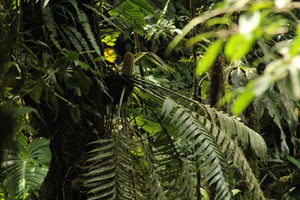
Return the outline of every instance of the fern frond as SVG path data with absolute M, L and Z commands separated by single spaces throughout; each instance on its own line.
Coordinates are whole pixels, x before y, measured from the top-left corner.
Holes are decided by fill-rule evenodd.
M 170 199 L 182 199 L 185 197 L 190 200 L 191 200 L 195 199 L 194 192 L 194 187 L 189 169 L 188 170 L 187 160 L 183 159 L 182 162 L 182 169 L 180 177 L 176 180 L 175 185 L 173 190 L 176 191 L 172 194 L 171 192 L 169 200 Z
M 86 33 L 88 38 L 97 54 L 100 56 L 101 56 L 100 50 L 97 43 L 93 33 L 91 29 L 87 15 L 80 9 L 79 9 L 75 0 L 71 0 L 70 2 L 71 2 L 73 6 L 76 10 L 78 18 L 81 23 L 82 26 Z
M 46 7 L 42 10 L 43 14 L 45 23 L 46 21 L 46 26 L 51 33 L 50 36 L 50 38 L 54 45 L 63 53 L 62 49 L 59 43 L 55 38 L 57 37 L 57 33 L 56 28 L 57 30 L 55 23 L 51 8 L 49 7 Z
M 139 146 L 132 141 L 121 131 L 117 133 L 112 134 L 110 139 L 102 139 L 89 144 L 97 144 L 101 145 L 88 153 L 90 158 L 86 162 L 94 163 L 88 167 L 89 171 L 86 175 L 87 178 L 85 182 L 86 187 L 90 188 L 88 193 L 89 197 L 88 200 L 97 199 L 139 199 L 144 198 L 144 181 L 141 175 L 138 175 L 139 172 L 135 169 L 131 152 L 136 150 L 134 149 Z
M 206 159 L 200 166 L 200 168 L 211 162 L 211 165 L 205 175 L 208 179 L 212 179 L 210 185 L 216 181 L 212 177 L 217 177 L 218 173 L 214 170 L 224 168 L 228 170 L 226 162 L 220 162 L 225 153 L 227 159 L 232 159 L 234 164 L 241 167 L 241 169 L 249 186 L 249 190 L 254 192 L 254 199 L 264 199 L 264 197 L 258 182 L 253 173 L 241 149 L 234 141 L 237 138 L 246 149 L 249 144 L 258 157 L 265 158 L 266 156 L 266 146 L 264 140 L 254 131 L 235 119 L 206 105 L 203 105 L 192 101 L 186 101 L 189 103 L 180 102 L 188 108 L 178 104 L 169 99 L 166 99 L 162 109 L 162 113 L 166 118 L 174 112 L 172 119 L 171 124 L 177 122 L 175 127 L 180 127 L 179 134 L 184 141 L 189 141 L 193 138 L 197 138 L 186 148 L 190 149 L 194 148 L 198 143 L 199 147 L 192 157 L 198 157 L 199 162 L 206 157 Z M 197 113 L 190 110 L 196 106 L 200 107 Z M 219 156 L 220 157 L 219 161 L 214 158 Z M 217 191 L 218 187 L 219 183 L 217 183 Z M 220 148 L 222 152 L 219 151 Z
M 260 185 L 258 181 L 253 173 L 251 168 L 247 161 L 247 159 L 237 144 L 227 134 L 220 130 L 215 129 L 213 132 L 214 136 L 218 139 L 218 143 L 221 148 L 222 152 L 227 156 L 225 157 L 232 158 L 233 160 L 233 164 L 240 167 L 245 175 L 245 178 L 247 183 L 249 187 L 249 191 L 253 191 L 254 193 L 252 196 L 256 199 L 264 199 L 264 196 L 262 190 L 260 189 Z
M 245 150 L 249 146 L 257 156 L 265 160 L 267 155 L 267 148 L 264 139 L 257 133 L 233 117 L 231 117 L 227 114 L 218 111 L 214 109 L 207 105 L 202 105 L 202 109 L 208 114 L 209 114 L 209 119 L 213 124 L 217 124 L 217 119 L 219 124 L 219 128 L 226 133 L 229 134 L 232 139 L 234 139 L 237 137 L 238 140 L 241 141 L 241 145 Z M 216 115 L 216 117 L 213 116 Z
M 149 142 L 152 146 L 151 156 L 153 155 L 152 161 L 154 169 L 151 168 L 152 172 L 150 174 L 152 178 L 152 182 L 156 182 L 154 183 L 149 194 L 151 198 L 158 199 L 165 199 L 165 197 L 169 197 L 166 199 L 183 199 L 189 196 L 189 199 L 193 199 L 194 192 L 193 187 L 193 183 L 191 179 L 190 173 L 186 165 L 186 161 L 182 160 L 174 144 L 174 139 L 173 139 L 176 135 L 176 130 L 171 127 L 164 124 L 158 120 L 152 120 L 149 116 L 146 120 L 140 117 L 136 117 L 137 126 L 142 128 L 149 133 L 152 138 Z M 166 186 L 163 186 L 166 182 L 170 184 Z M 157 177 L 152 177 L 153 172 Z
M 94 8 L 90 5 L 84 4 L 84 6 L 86 6 L 88 8 L 92 10 L 99 15 L 108 23 L 113 26 L 120 31 L 130 40 L 132 40 L 130 36 L 124 31 L 122 30 L 124 29 L 119 28 L 121 27 L 112 22 L 112 20 L 108 18 L 96 9 Z M 133 40 L 132 42 L 134 42 Z
M 64 32 L 68 35 L 69 39 L 74 47 L 76 48 L 77 52 L 82 52 L 82 48 L 80 43 L 79 41 L 72 32 L 71 32 L 69 28 L 64 27 L 62 28 Z
M 165 195 L 163 184 L 159 175 L 156 171 L 155 163 L 154 159 L 150 150 L 147 150 L 145 147 L 145 158 L 147 162 L 147 167 L 150 179 L 150 184 L 149 184 L 146 186 L 150 189 L 147 196 L 147 199 L 152 199 L 163 200 L 167 199 Z
M 94 60 L 94 58 L 88 45 L 88 44 L 82 36 L 80 32 L 77 31 L 77 29 L 71 26 L 68 26 L 67 29 L 68 29 L 72 32 L 73 32 L 75 36 L 77 39 L 78 40 L 79 40 L 81 44 L 84 48 L 88 55 L 91 60 Z
M 176 111 L 172 118 L 171 124 L 175 124 L 175 127 L 179 128 L 178 135 L 184 142 L 188 150 L 192 150 L 195 146 L 199 146 L 196 151 L 190 158 L 196 157 L 198 163 L 201 163 L 198 170 L 199 170 L 209 164 L 210 165 L 205 174 L 206 180 L 210 186 L 216 182 L 216 199 L 232 199 L 232 194 L 231 192 L 233 179 L 228 162 L 224 155 L 221 151 L 214 137 L 211 133 L 209 127 L 205 127 L 197 118 L 196 119 L 197 115 L 191 111 L 186 110 L 182 108 Z M 166 98 L 162 110 L 162 114 L 166 117 L 171 115 L 171 111 L 178 106 L 179 107 L 183 107 L 175 104 L 176 103 L 170 99 Z M 192 137 L 196 139 L 188 146 L 188 141 L 192 141 Z

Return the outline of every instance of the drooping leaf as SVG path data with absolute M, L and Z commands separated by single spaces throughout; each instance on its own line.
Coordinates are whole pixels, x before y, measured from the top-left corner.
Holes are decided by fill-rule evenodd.
M 89 92 L 91 84 L 92 86 L 92 81 L 82 70 L 78 69 L 74 69 L 74 72 L 75 78 L 78 82 L 78 84 L 82 92 L 87 95 Z
M 154 11 L 152 7 L 145 1 L 147 0 L 126 0 L 133 4 L 139 7 L 146 12 L 147 15 L 154 15 Z
M 123 11 L 125 14 L 123 18 L 128 24 L 139 32 L 145 27 L 146 23 L 144 19 L 144 15 L 140 10 L 140 9 L 137 5 L 132 3 L 128 0 L 126 0 L 126 1 L 122 3 L 122 7 Z
M 122 199 L 126 198 L 133 199 L 145 198 L 143 185 L 147 184 L 139 174 L 141 172 L 145 172 L 134 157 L 132 156 L 132 152 L 135 152 L 135 148 L 142 148 L 130 140 L 129 140 L 121 130 L 117 130 L 119 125 L 115 125 L 117 133 L 111 135 L 110 139 L 102 139 L 95 141 L 89 144 L 96 146 L 88 154 L 87 162 L 94 164 L 88 166 L 88 172 L 86 175 L 85 185 L 89 190 L 88 195 L 89 195 L 88 199 L 99 199 L 103 198 L 108 199 L 112 199 L 117 198 Z M 139 170 L 136 169 L 135 164 L 136 162 L 139 166 Z
M 210 163 L 209 167 L 206 171 L 206 175 L 209 180 L 209 184 L 217 183 L 217 197 L 221 199 L 225 196 L 229 200 L 231 197 L 228 187 L 226 190 L 227 181 L 231 178 L 224 174 L 226 163 L 223 153 L 229 160 L 233 159 L 233 163 L 237 164 L 242 172 L 245 176 L 245 180 L 249 183 L 249 192 L 254 194 L 254 197 L 264 199 L 258 180 L 255 177 L 240 147 L 234 142 L 235 138 L 242 142 L 243 146 L 250 146 L 257 156 L 266 159 L 267 151 L 266 144 L 261 136 L 237 120 L 229 116 L 204 105 L 199 104 L 197 105 L 203 109 L 198 109 L 201 113 L 205 112 L 206 117 L 202 117 L 203 114 L 198 116 L 191 111 L 178 104 L 173 104 L 178 109 L 173 116 L 173 124 L 176 120 L 181 126 L 181 130 L 179 132 L 181 140 L 188 142 L 192 138 L 196 138 L 188 145 L 187 149 L 193 149 L 198 145 L 196 152 L 189 158 L 197 158 L 202 167 Z M 218 148 L 221 148 L 222 152 L 218 152 Z M 171 101 L 169 98 L 164 101 Z M 215 122 L 218 121 L 219 125 Z M 201 162 L 204 158 L 206 159 Z M 195 103 L 191 100 L 189 101 Z

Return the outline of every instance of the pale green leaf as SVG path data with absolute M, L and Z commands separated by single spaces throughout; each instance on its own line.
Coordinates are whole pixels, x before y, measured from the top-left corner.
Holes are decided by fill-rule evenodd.
M 235 34 L 237 35 L 232 35 L 227 42 L 225 46 L 224 52 L 227 57 L 232 60 L 237 60 L 241 58 L 251 49 L 252 45 L 255 40 L 253 35 L 243 35 Z
M 196 68 L 196 72 L 195 72 L 197 76 L 201 76 L 203 73 L 208 72 L 212 64 L 217 57 L 220 53 L 220 51 L 223 41 L 222 39 L 218 39 L 211 45 L 210 45 L 204 55 L 204 59 L 203 57 L 198 63 Z

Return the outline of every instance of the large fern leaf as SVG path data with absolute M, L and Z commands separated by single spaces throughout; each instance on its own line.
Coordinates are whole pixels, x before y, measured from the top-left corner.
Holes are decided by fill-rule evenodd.
M 171 124 L 175 123 L 180 129 L 178 133 L 183 140 L 189 141 L 193 138 L 195 138 L 192 144 L 187 145 L 187 149 L 191 149 L 198 145 L 200 145 L 197 151 L 193 155 L 192 157 L 198 157 L 198 161 L 201 162 L 200 168 L 211 162 L 210 166 L 205 175 L 208 180 L 210 185 L 217 182 L 217 197 L 222 198 L 224 194 L 228 198 L 230 198 L 229 188 L 225 189 L 226 183 L 231 181 L 229 176 L 224 175 L 222 179 L 220 178 L 222 174 L 219 173 L 229 171 L 226 159 L 233 160 L 233 164 L 240 166 L 242 171 L 249 186 L 249 190 L 254 192 L 254 199 L 264 199 L 263 194 L 259 185 L 258 181 L 255 177 L 240 147 L 236 144 L 235 139 L 246 149 L 249 144 L 256 155 L 264 159 L 266 158 L 266 151 L 267 151 L 265 143 L 261 136 L 234 118 L 228 116 L 228 115 L 211 108 L 208 106 L 200 104 L 191 100 L 186 103 L 182 102 L 180 105 L 171 100 L 166 98 L 162 109 L 162 113 L 165 117 L 172 116 Z M 197 113 L 190 111 L 197 106 L 200 108 Z M 227 159 L 222 157 L 225 155 Z M 181 105 L 187 105 L 185 107 Z M 224 187 L 221 187 L 222 183 Z
M 136 169 L 135 165 L 136 159 L 131 152 L 135 152 L 139 146 L 128 138 L 122 131 L 112 134 L 109 139 L 101 139 L 89 144 L 98 144 L 98 146 L 88 153 L 90 158 L 86 161 L 92 164 L 88 167 L 89 171 L 86 175 L 87 178 L 84 185 L 89 189 L 88 196 L 89 194 L 89 200 L 98 199 L 145 199 L 145 194 L 146 182 L 140 172 Z
M 205 174 L 206 180 L 210 185 L 216 183 L 216 199 L 232 199 L 232 192 L 231 194 L 233 180 L 227 160 L 224 155 L 221 151 L 214 137 L 211 133 L 209 127 L 205 127 L 196 117 L 195 113 L 186 110 L 182 108 L 181 109 L 177 109 L 172 118 L 171 124 L 175 124 L 175 127 L 179 128 L 178 134 L 181 138 L 186 144 L 187 149 L 192 150 L 195 146 L 199 146 L 196 151 L 190 158 L 196 157 L 199 164 L 200 162 L 199 170 L 209 164 L 210 165 Z M 175 107 L 176 103 L 170 99 L 166 98 L 162 110 L 162 114 L 166 117 L 170 116 L 171 112 Z M 188 145 L 188 141 L 192 141 L 194 137 L 195 139 L 192 143 Z
M 147 154 L 153 157 L 151 163 L 154 163 L 152 172 L 149 175 L 152 177 L 153 172 L 160 177 L 152 180 L 156 182 L 153 187 L 149 194 L 151 198 L 158 199 L 165 199 L 167 196 L 167 199 L 183 199 L 187 197 L 190 199 L 194 199 L 194 193 L 193 184 L 190 173 L 185 160 L 182 159 L 174 143 L 176 136 L 176 130 L 172 127 L 162 123 L 162 121 L 157 118 L 156 119 L 152 119 L 149 117 L 144 118 L 140 117 L 136 117 L 135 120 L 137 122 L 137 126 L 140 127 L 148 133 L 151 138 L 148 142 L 149 142 L 152 150 Z M 154 111 L 152 115 L 156 115 Z M 154 196 L 153 191 L 156 191 Z

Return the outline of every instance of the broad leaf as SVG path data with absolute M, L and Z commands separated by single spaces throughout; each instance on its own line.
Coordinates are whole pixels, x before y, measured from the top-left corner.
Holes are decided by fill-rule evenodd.
M 17 199 L 17 200 L 26 198 L 26 194 L 30 189 L 34 190 L 38 190 L 47 174 L 50 164 L 51 156 L 51 152 L 49 147 L 50 141 L 44 138 L 40 137 L 33 140 L 29 145 L 27 150 L 26 155 L 21 155 L 21 152 L 16 149 L 4 150 L 4 157 L 5 161 L 1 165 L 4 174 L 8 173 L 7 179 L 3 180 L 3 185 L 8 195 L 12 195 L 10 199 Z

